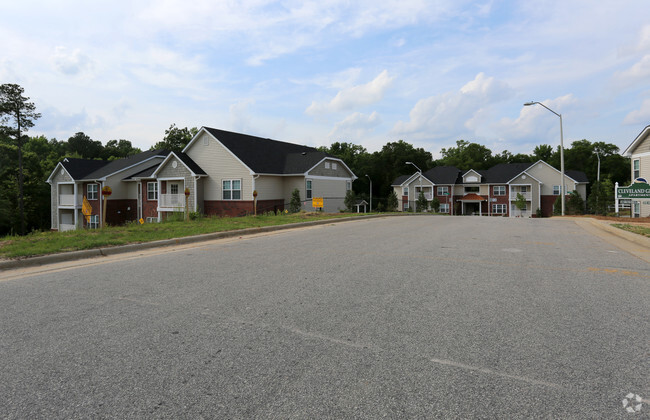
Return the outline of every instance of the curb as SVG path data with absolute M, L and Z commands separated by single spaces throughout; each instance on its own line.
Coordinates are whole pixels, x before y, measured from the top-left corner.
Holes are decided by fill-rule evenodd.
M 589 218 L 591 224 L 607 232 L 646 248 L 650 249 L 650 238 L 634 233 L 630 232 L 611 226 L 610 223 L 601 221 L 597 219 Z M 624 224 L 624 221 L 619 223 Z
M 402 216 L 401 214 L 392 215 L 388 214 L 380 215 L 358 216 L 353 217 L 336 219 L 328 219 L 290 224 L 245 229 L 211 233 L 177 238 L 109 247 L 75 251 L 9 260 L 0 262 L 0 271 L 8 269 L 22 268 L 56 263 L 124 253 L 160 247 L 179 245 L 240 236 L 244 236 L 261 233 L 294 229 L 319 225 L 385 217 Z

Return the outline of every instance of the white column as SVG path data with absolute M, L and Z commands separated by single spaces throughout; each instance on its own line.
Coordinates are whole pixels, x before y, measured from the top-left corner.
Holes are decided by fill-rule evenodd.
M 77 199 L 77 195 L 78 191 L 77 188 L 77 184 L 76 181 L 73 185 L 73 191 L 74 197 L 73 201 L 74 205 L 74 221 L 75 229 L 77 229 L 78 218 Z
M 619 201 L 617 192 L 618 188 L 618 182 L 616 182 L 615 185 L 615 213 L 619 213 Z

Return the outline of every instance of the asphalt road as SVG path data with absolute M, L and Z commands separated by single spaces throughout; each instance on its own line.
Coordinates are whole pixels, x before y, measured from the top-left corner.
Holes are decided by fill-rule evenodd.
M 650 265 L 587 232 L 570 220 L 442 217 L 372 219 L 212 242 L 151 253 L 85 261 L 81 266 L 16 277 L 0 272 L 0 418 L 265 418 L 650 418 Z M 622 401 L 630 392 L 644 397 L 638 412 L 628 414 Z

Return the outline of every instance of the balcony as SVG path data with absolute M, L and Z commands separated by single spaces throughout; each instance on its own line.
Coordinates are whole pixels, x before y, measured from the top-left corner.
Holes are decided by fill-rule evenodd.
M 164 208 L 176 208 L 185 209 L 185 194 L 159 194 L 159 207 Z
M 521 194 L 526 200 L 530 201 L 532 198 L 532 193 L 530 192 L 524 192 L 513 190 L 511 190 L 510 193 L 510 200 L 513 201 L 517 199 L 517 194 Z
M 74 194 L 60 194 L 59 197 L 59 206 L 67 206 L 71 207 L 75 205 L 75 198 Z M 80 193 L 77 196 L 77 202 L 76 200 L 77 208 L 81 206 L 83 201 L 83 197 Z

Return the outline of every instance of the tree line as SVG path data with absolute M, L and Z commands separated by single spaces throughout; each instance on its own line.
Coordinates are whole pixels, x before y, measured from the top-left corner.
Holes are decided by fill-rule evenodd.
M 81 132 L 75 133 L 66 140 L 48 139 L 43 136 L 27 137 L 26 133 L 40 117 L 20 86 L 11 84 L 0 85 L 0 235 L 17 234 L 50 229 L 51 206 L 50 185 L 45 182 L 58 163 L 65 158 L 101 159 L 106 160 L 119 159 L 142 152 L 127 139 L 113 139 L 103 143 Z M 415 168 L 405 162 L 412 162 L 424 171 L 436 166 L 451 165 L 463 170 L 474 169 L 486 169 L 500 163 L 535 162 L 541 159 L 559 169 L 560 163 L 559 149 L 544 144 L 536 147 L 531 154 L 513 154 L 507 151 L 495 154 L 485 146 L 459 139 L 454 147 L 442 148 L 440 159 L 434 159 L 430 152 L 400 140 L 386 143 L 379 151 L 370 153 L 362 146 L 346 142 L 337 142 L 319 149 L 343 160 L 359 178 L 352 185 L 356 196 L 367 200 L 369 196 L 369 177 L 372 181 L 373 207 L 377 209 L 386 208 L 393 180 L 399 175 L 415 173 Z M 598 212 L 611 201 L 613 194 L 613 181 L 626 186 L 630 181 L 630 159 L 620 156 L 618 147 L 609 143 L 581 140 L 573 142 L 569 148 L 565 148 L 565 168 L 584 171 L 590 181 L 589 188 L 599 194 L 591 208 Z M 198 131 L 196 127 L 181 127 L 171 124 L 160 141 L 150 148 L 181 151 Z M 596 183 L 598 162 L 600 157 L 600 183 Z

